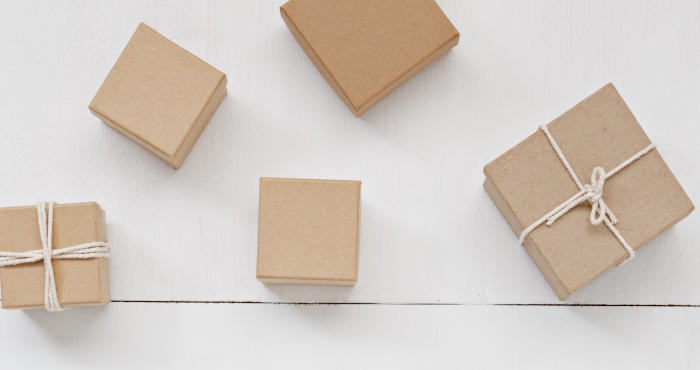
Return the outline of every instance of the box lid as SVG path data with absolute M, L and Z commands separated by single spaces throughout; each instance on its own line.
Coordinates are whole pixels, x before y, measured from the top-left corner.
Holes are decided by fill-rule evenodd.
M 281 7 L 282 15 L 292 32 L 327 80 L 353 112 L 359 116 L 402 83 L 459 42 L 459 34 L 434 0 L 352 0 L 336 1 L 314 0 L 292 0 Z
M 92 112 L 166 161 L 172 162 L 188 137 L 222 83 L 226 82 L 224 74 L 158 33 L 147 25 L 141 23 L 95 96 L 89 107 Z
M 361 182 L 355 181 L 316 180 L 261 178 L 260 183 L 257 276 L 262 282 L 279 283 L 292 283 L 352 285 L 357 281 L 360 191 Z
M 652 143 L 613 85 L 608 84 L 549 124 L 548 128 L 578 177 L 584 183 L 588 183 L 594 168 L 600 166 L 608 172 Z M 656 148 L 605 181 L 603 198 L 619 221 L 615 226 L 631 247 L 636 250 L 688 215 L 695 208 Z M 537 132 L 486 166 L 484 171 L 519 222 L 517 234 L 577 193 L 579 189 L 543 132 Z M 604 224 L 595 226 L 589 222 L 591 207 L 588 202 L 584 202 L 550 226 L 542 225 L 528 235 L 567 293 L 572 293 L 607 270 L 623 261 L 629 255 L 621 243 Z
M 102 304 L 110 301 L 109 284 L 106 259 L 98 258 L 80 260 L 70 259 L 56 259 L 52 261 L 58 299 L 62 307 L 72 306 Z M 72 204 L 55 204 L 54 210 L 52 248 L 56 250 L 96 241 L 106 241 L 106 230 L 104 212 L 96 202 Z M 44 307 L 45 271 L 43 261 L 0 268 L 0 279 L 3 308 L 21 308 Z M 42 249 L 36 206 L 0 208 L 0 251 L 15 252 L 23 252 Z

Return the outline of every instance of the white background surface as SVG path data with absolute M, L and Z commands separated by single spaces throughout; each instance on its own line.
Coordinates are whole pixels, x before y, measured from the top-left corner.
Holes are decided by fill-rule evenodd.
M 700 231 L 697 212 L 642 249 L 633 261 L 582 288 L 559 307 L 541 305 L 560 304 L 482 188 L 484 165 L 610 81 L 614 83 L 693 201 L 700 199 L 700 2 L 693 0 L 661 1 L 437 1 L 461 34 L 459 45 L 358 119 L 352 115 L 313 66 L 284 25 L 277 8 L 285 1 L 254 1 L 0 2 L 0 206 L 30 205 L 45 199 L 63 203 L 97 200 L 107 212 L 108 237 L 113 247 L 110 273 L 113 304 L 52 315 L 42 312 L 0 311 L 0 358 L 11 365 L 57 363 L 66 367 L 114 366 L 183 368 L 204 364 L 278 368 L 283 366 L 412 367 L 551 368 L 571 367 L 697 368 L 700 331 Z M 93 117 L 86 108 L 141 20 L 228 75 L 228 94 L 181 169 L 175 170 Z M 354 287 L 265 286 L 255 280 L 258 190 L 260 176 L 363 180 L 359 283 Z M 274 303 L 377 303 L 381 305 L 278 305 Z M 147 303 L 153 301 L 224 302 L 228 303 Z

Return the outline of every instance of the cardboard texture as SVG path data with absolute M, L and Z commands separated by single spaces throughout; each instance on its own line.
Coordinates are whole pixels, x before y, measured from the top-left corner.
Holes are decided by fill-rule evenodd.
M 484 188 L 517 236 L 526 228 L 579 191 L 576 185 L 543 132 L 539 130 L 531 136 L 486 166 Z M 612 84 L 608 84 L 549 124 L 548 128 L 581 181 L 588 184 L 594 167 L 601 166 L 608 172 L 652 143 Z M 542 225 L 529 234 L 524 243 L 525 248 L 561 301 L 629 256 L 620 242 L 604 224 L 593 227 L 589 221 L 591 205 L 585 201 L 555 222 L 552 226 Z M 694 206 L 656 149 L 654 149 L 605 181 L 603 198 L 619 221 L 615 226 L 635 251 L 694 211 Z
M 107 262 L 106 258 L 92 259 L 52 260 L 58 299 L 62 307 L 105 304 L 111 302 Z M 106 241 L 106 232 L 105 213 L 96 202 L 75 204 L 56 204 L 54 208 L 53 231 L 53 249 L 59 249 L 96 241 Z M 45 269 L 42 261 L 33 263 L 0 268 L 0 284 L 2 308 L 15 309 L 44 308 Z M 0 250 L 7 252 L 23 252 L 42 249 L 36 206 L 0 208 Z
M 434 0 L 351 0 L 337 1 L 315 0 L 291 0 L 281 7 L 281 15 L 293 35 L 319 71 L 351 111 L 358 117 L 423 69 L 459 43 L 459 33 L 450 22 Z
M 164 37 L 146 25 L 141 23 L 89 106 L 90 111 L 108 125 L 131 139 L 177 169 L 181 166 L 188 154 L 227 93 L 226 84 L 226 75 Z
M 360 225 L 360 193 L 361 181 L 349 181 L 290 179 L 260 178 L 260 190 L 257 270 L 256 276 L 262 283 L 271 284 L 354 285 L 357 281 L 359 229 Z

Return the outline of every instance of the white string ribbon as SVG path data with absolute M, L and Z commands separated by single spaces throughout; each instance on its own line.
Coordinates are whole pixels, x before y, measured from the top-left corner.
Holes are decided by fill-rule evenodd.
M 653 143 L 619 165 L 611 171 L 606 173 L 602 167 L 596 167 L 593 171 L 591 178 L 591 183 L 583 185 L 579 180 L 557 143 L 549 131 L 545 124 L 539 127 L 546 135 L 553 148 L 580 190 L 577 194 L 570 198 L 524 230 L 519 239 L 519 245 L 522 245 L 528 234 L 545 222 L 550 226 L 559 218 L 584 201 L 588 201 L 592 207 L 590 217 L 591 224 L 598 225 L 604 222 L 628 252 L 629 256 L 617 266 L 621 266 L 636 256 L 634 251 L 622 236 L 614 225 L 619 221 L 607 206 L 602 197 L 603 193 L 605 180 L 609 178 L 627 166 L 652 150 L 656 148 L 656 144 Z
M 109 257 L 109 243 L 98 241 L 52 251 L 53 211 L 55 202 L 37 203 L 37 212 L 39 228 L 42 244 L 42 250 L 35 250 L 17 253 L 13 252 L 4 252 L 0 251 L 0 267 L 13 266 L 17 265 L 37 262 L 43 260 L 45 269 L 45 296 L 44 298 L 46 310 L 52 312 L 65 310 L 59 304 L 56 290 L 56 286 L 52 263 L 52 259 L 80 259 L 103 258 Z M 48 215 L 46 210 L 48 205 Z

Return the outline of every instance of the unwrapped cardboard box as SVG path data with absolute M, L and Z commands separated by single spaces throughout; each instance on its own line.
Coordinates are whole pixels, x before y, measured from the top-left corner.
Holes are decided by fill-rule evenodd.
M 578 187 L 560 159 L 543 131 L 538 131 L 486 166 L 484 188 L 518 237 L 528 227 L 579 192 Z M 586 184 L 596 166 L 610 171 L 650 145 L 650 140 L 612 84 L 609 84 L 546 126 L 580 181 Z M 558 297 L 562 300 L 612 267 L 626 260 L 630 255 L 606 224 L 594 225 L 590 222 L 591 204 L 584 202 L 568 212 L 550 226 L 544 224 L 533 230 L 525 240 L 523 245 Z M 691 213 L 694 206 L 656 149 L 653 149 L 605 181 L 603 199 L 619 221 L 615 226 L 633 250 L 638 249 Z
M 281 15 L 293 35 L 319 71 L 351 111 L 358 117 L 423 69 L 459 43 L 459 33 L 433 0 L 347 0 L 339 1 L 317 0 L 292 0 L 281 7 Z
M 89 106 L 90 111 L 105 123 L 131 139 L 177 169 L 181 166 L 197 140 L 227 93 L 226 84 L 226 75 L 164 37 L 148 26 L 141 23 Z
M 256 276 L 262 283 L 271 284 L 354 285 L 357 281 L 358 261 L 358 248 L 360 221 L 360 192 L 361 182 L 353 181 L 260 178 L 260 187 L 257 271 Z
M 58 301 L 62 307 L 93 305 L 99 305 L 111 302 L 110 294 L 107 258 L 92 258 L 90 259 L 52 259 Z M 82 244 L 99 241 L 106 242 L 106 234 L 105 213 L 97 203 L 59 204 L 54 205 L 52 248 L 57 250 Z M 43 261 L 0 268 L 0 284 L 2 308 L 19 309 L 44 307 L 45 281 L 45 267 Z M 14 253 L 42 250 L 42 243 L 39 230 L 36 206 L 0 208 L 0 251 Z

